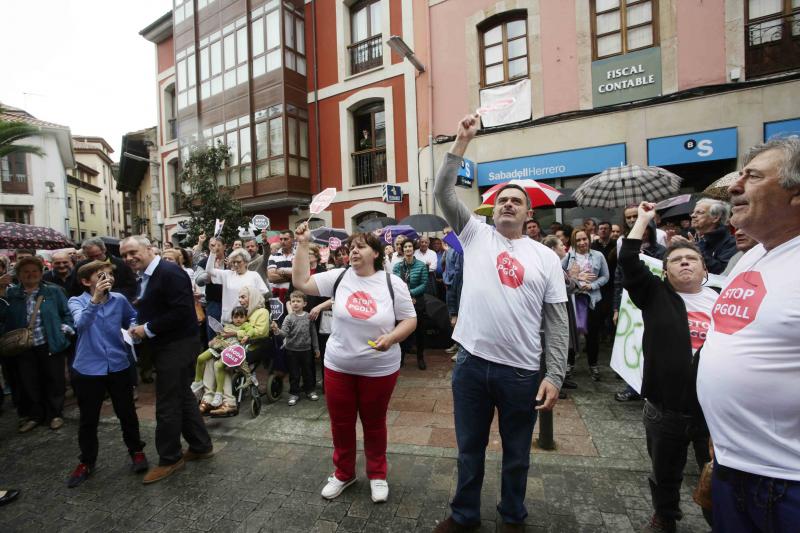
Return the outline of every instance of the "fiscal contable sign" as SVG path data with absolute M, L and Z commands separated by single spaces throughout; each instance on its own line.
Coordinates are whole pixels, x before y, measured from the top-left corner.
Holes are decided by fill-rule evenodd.
M 401 186 L 397 185 L 384 184 L 382 187 L 382 191 L 383 201 L 389 203 L 401 203 L 403 199 L 403 194 Z
M 660 47 L 654 47 L 643 50 L 592 62 L 593 107 L 600 107 L 661 96 L 662 84 Z
M 612 369 L 640 394 L 643 377 L 643 349 L 642 345 L 643 331 L 643 320 L 641 312 L 631 300 L 627 290 L 623 289 L 610 365 Z M 693 320 L 693 316 L 687 316 L 693 347 L 699 347 L 706 333 L 703 328 L 708 324 L 701 324 L 699 320 Z M 663 276 L 662 261 L 641 254 L 640 258 L 655 275 Z M 710 287 L 721 288 L 726 278 L 718 275 L 709 274 L 705 286 Z
M 724 129 L 714 130 L 648 139 L 648 165 L 659 166 L 700 162 L 727 159 L 735 159 L 737 155 L 737 129 L 733 127 Z

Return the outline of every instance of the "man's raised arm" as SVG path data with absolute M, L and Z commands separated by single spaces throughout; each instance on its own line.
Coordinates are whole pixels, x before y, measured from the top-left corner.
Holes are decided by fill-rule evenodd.
M 467 115 L 459 124 L 455 142 L 446 156 L 435 179 L 434 190 L 434 196 L 440 207 L 445 218 L 456 233 L 459 235 L 471 217 L 469 210 L 458 198 L 455 191 L 455 186 L 458 171 L 467 147 L 479 128 L 480 122 L 478 115 Z

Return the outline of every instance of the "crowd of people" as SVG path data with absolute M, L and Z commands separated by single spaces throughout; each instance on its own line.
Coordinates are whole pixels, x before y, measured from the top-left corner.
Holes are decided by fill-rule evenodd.
M 417 368 L 425 371 L 429 297 L 444 300 L 453 330 L 449 346 L 459 471 L 450 516 L 436 527 L 437 533 L 474 530 L 480 523 L 480 498 L 490 426 L 496 409 L 503 447 L 500 513 L 503 531 L 523 531 L 527 512 L 524 503 L 533 429 L 539 412 L 552 409 L 566 389 L 575 389 L 576 360 L 584 350 L 590 378 L 596 382 L 611 376 L 599 363 L 600 343 L 613 339 L 624 288 L 642 313 L 644 374 L 640 392 L 628 386 L 614 395 L 617 402 L 643 401 L 643 425 L 652 468 L 649 478 L 654 513 L 644 531 L 674 531 L 681 517 L 680 490 L 690 445 L 700 468 L 713 463 L 712 508 L 703 510 L 716 531 L 789 531 L 800 522 L 800 419 L 798 415 L 800 288 L 791 272 L 800 252 L 800 140 L 775 140 L 748 151 L 740 177 L 730 189 L 731 203 L 702 198 L 687 220 L 660 220 L 653 202 L 626 206 L 618 223 L 587 218 L 577 227 L 554 222 L 546 233 L 535 217 L 526 190 L 509 183 L 497 192 L 491 225 L 474 217 L 455 194 L 456 174 L 480 121 L 471 115 L 460 121 L 455 141 L 436 178 L 434 194 L 449 225 L 441 238 L 397 236 L 389 245 L 372 233 L 356 233 L 334 251 L 313 244 L 307 223 L 281 233 L 271 245 L 265 233 L 228 243 L 201 233 L 192 249 L 171 245 L 160 251 L 144 236 L 126 237 L 116 258 L 97 237 L 85 240 L 79 250 L 52 253 L 49 269 L 33 250 L 16 250 L 14 264 L 0 255 L 0 321 L 4 334 L 27 328 L 31 334 L 20 354 L 1 357 L 4 381 L 18 416 L 18 433 L 28 433 L 40 426 L 61 431 L 67 383 L 78 402 L 78 462 L 66 481 L 73 488 L 91 478 L 98 456 L 97 428 L 102 404 L 108 397 L 120 424 L 132 472 L 142 474 L 145 485 L 164 479 L 193 461 L 211 458 L 215 450 L 202 416 L 227 417 L 238 413 L 234 378 L 239 371 L 257 386 L 251 365 L 261 364 L 289 382 L 287 405 L 325 398 L 331 423 L 334 468 L 320 494 L 332 500 L 356 481 L 356 422 L 361 420 L 371 500 L 387 501 L 387 406 L 408 353 L 416 355 Z M 155 461 L 146 457 L 135 406 L 139 381 L 156 383 Z M 704 286 L 708 273 L 727 276 L 720 293 Z M 665 276 L 655 276 L 640 256 L 660 260 Z M 224 357 L 236 345 L 244 351 L 238 368 Z M 456 233 L 462 250 L 445 244 L 449 233 Z M 281 313 L 272 317 L 269 299 L 280 301 Z M 16 491 L 0 491 L 0 503 L 16 498 Z

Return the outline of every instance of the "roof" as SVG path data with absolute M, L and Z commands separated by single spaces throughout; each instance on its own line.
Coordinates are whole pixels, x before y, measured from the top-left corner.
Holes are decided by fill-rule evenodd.
M 173 12 L 170 10 L 152 23 L 139 32 L 139 34 L 149 41 L 157 44 L 163 41 L 168 37 L 172 35 L 173 25 L 172 21 L 173 17 Z
M 69 127 L 38 119 L 29 113 L 21 109 L 3 104 L 2 107 L 3 111 L 0 115 L 1 120 L 16 122 L 23 122 L 35 126 L 50 128 L 59 128 L 68 130 Z
M 79 161 L 77 163 L 77 169 L 81 171 L 85 172 L 91 175 L 91 176 L 95 176 L 100 175 L 98 171 Z
M 96 147 L 92 144 L 101 144 L 108 153 L 113 153 L 114 151 L 110 145 L 104 138 L 97 136 L 90 136 L 72 135 L 73 143 L 76 149 L 81 148 L 92 149 Z
M 0 120 L 23 123 L 40 128 L 41 132 L 53 135 L 56 141 L 64 168 L 75 168 L 75 162 L 73 150 L 72 140 L 69 127 L 62 125 L 38 119 L 23 109 L 0 103 L 2 110 L 0 114 Z

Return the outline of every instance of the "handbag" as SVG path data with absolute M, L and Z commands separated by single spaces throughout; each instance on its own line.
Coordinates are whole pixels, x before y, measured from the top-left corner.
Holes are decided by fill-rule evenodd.
M 28 325 L 26 328 L 20 328 L 12 330 L 0 336 L 0 355 L 8 357 L 16 356 L 32 348 L 33 346 L 33 330 L 38 312 L 44 297 L 40 295 L 37 300 Z
M 692 496 L 694 501 L 702 508 L 708 510 L 712 509 L 712 497 L 711 493 L 713 472 L 713 460 L 705 464 L 701 473 L 697 486 L 694 491 Z

